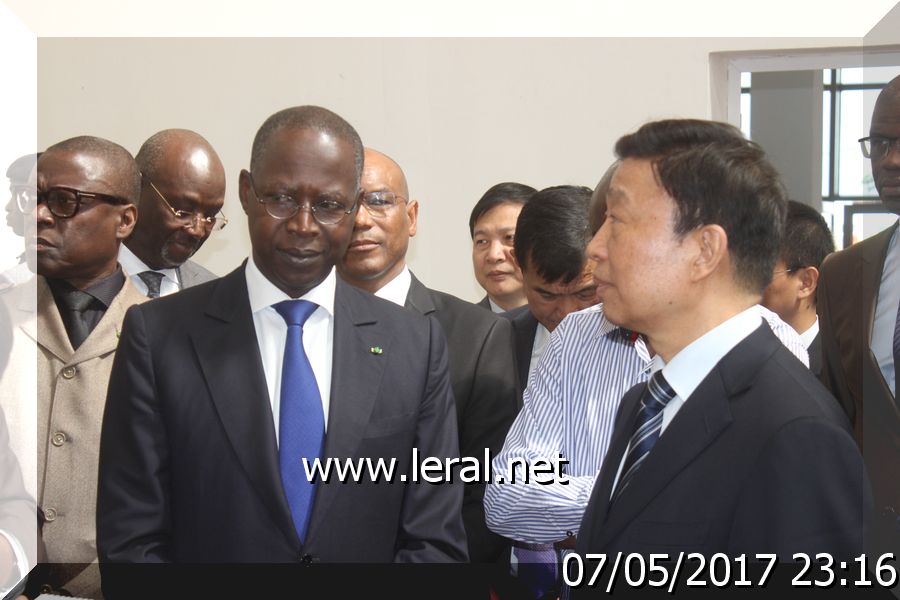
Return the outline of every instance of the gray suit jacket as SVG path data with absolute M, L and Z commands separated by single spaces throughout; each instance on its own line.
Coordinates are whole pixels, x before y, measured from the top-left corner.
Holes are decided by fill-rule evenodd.
M 178 273 L 183 289 L 191 287 L 213 280 L 217 278 L 215 274 L 193 261 L 189 260 L 178 267 Z

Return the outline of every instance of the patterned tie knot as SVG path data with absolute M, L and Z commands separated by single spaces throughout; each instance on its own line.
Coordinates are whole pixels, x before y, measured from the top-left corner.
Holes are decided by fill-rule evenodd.
M 272 306 L 282 317 L 289 326 L 302 326 L 309 317 L 318 307 L 316 304 L 305 300 L 285 300 Z
M 71 310 L 82 314 L 86 309 L 90 307 L 95 300 L 93 296 L 80 290 L 72 290 L 64 295 L 64 301 L 67 307 Z
M 138 274 L 138 277 L 147 285 L 149 298 L 156 298 L 160 296 L 161 282 L 164 276 L 163 274 L 152 270 L 144 271 Z
M 645 394 L 641 401 L 644 408 L 651 411 L 656 412 L 663 410 L 668 403 L 676 396 L 676 394 L 664 377 L 661 369 L 653 374 L 648 383 L 648 394 Z

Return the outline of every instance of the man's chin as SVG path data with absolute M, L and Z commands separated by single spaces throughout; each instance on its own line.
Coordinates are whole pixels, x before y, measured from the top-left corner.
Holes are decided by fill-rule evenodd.
M 900 216 L 900 196 L 892 196 L 888 197 L 882 197 L 882 203 L 886 210 L 886 211 L 894 214 Z

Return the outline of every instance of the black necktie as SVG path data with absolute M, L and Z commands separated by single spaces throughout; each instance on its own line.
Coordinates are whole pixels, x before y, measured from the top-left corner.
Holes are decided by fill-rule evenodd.
M 67 310 L 62 316 L 73 349 L 77 349 L 87 338 L 91 331 L 91 327 L 84 315 L 84 311 L 95 301 L 94 297 L 87 293 L 79 290 L 71 290 L 63 296 L 64 303 Z
M 152 270 L 148 270 L 138 274 L 138 277 L 147 285 L 148 291 L 147 296 L 152 299 L 160 297 L 161 282 L 164 276 L 163 274 Z

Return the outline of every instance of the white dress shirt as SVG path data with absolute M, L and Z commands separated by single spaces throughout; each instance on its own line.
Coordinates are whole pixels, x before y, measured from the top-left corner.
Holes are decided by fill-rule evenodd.
M 251 255 L 245 269 L 251 311 L 268 388 L 277 442 L 279 434 L 281 377 L 288 327 L 281 315 L 274 309 L 272 305 L 291 298 L 267 279 L 259 270 Z M 333 268 L 323 281 L 300 298 L 315 303 L 319 307 L 312 313 L 303 326 L 303 346 L 316 378 L 322 402 L 325 426 L 327 431 L 329 410 L 333 353 L 334 321 L 334 302 L 336 283 L 335 269 Z
M 181 287 L 177 269 L 173 268 L 165 269 L 153 269 L 147 265 L 139 258 L 123 243 L 120 246 L 118 261 L 135 286 L 142 295 L 148 296 L 148 288 L 146 284 L 137 274 L 146 271 L 155 271 L 163 275 L 160 286 L 160 297 L 169 295 L 180 291 Z
M 754 305 L 722 323 L 691 343 L 679 352 L 667 364 L 658 354 L 652 358 L 650 369 L 653 374 L 662 368 L 663 376 L 676 394 L 664 408 L 660 436 L 664 435 L 666 429 L 685 402 L 725 355 L 761 325 L 762 319 L 759 309 Z M 614 494 L 628 452 L 627 448 L 621 460 L 612 490 Z
M 392 302 L 400 306 L 405 306 L 406 301 L 411 284 L 411 275 L 407 266 L 402 271 L 389 282 L 376 291 L 374 295 Z
M 501 314 L 507 312 L 507 311 L 497 304 L 488 296 L 489 305 L 492 312 L 496 314 Z
M 879 365 L 882 374 L 890 390 L 895 390 L 895 377 L 893 353 L 893 343 L 894 333 L 900 301 L 900 247 L 896 228 L 889 242 L 877 298 L 870 347 Z
M 804 333 L 800 334 L 801 340 L 806 348 L 808 349 L 818 334 L 819 332 L 819 320 L 817 316 L 814 322 Z

